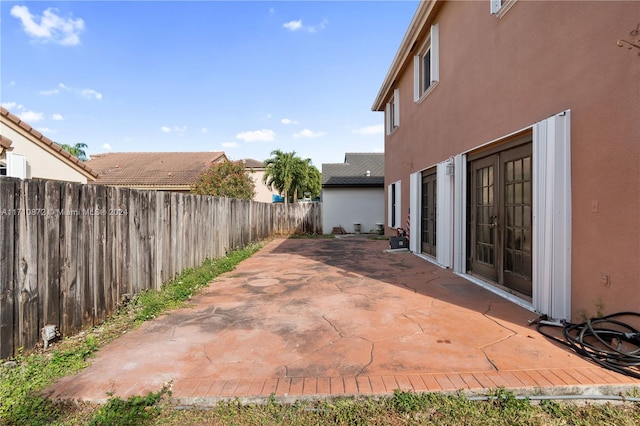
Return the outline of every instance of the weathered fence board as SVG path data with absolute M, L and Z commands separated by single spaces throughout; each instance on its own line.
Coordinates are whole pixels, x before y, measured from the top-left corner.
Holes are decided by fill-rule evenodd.
M 60 226 L 58 226 L 59 219 L 58 215 L 61 207 L 61 186 L 56 182 L 48 181 L 45 186 L 44 215 L 45 224 L 44 241 L 43 247 L 44 251 L 40 260 L 43 266 L 41 273 L 39 271 L 40 281 L 43 285 L 40 286 L 40 294 L 43 301 L 42 305 L 43 309 L 41 316 L 42 321 L 41 327 L 48 324 L 58 324 L 60 320 L 60 301 L 59 297 L 60 291 Z
M 7 178 L 0 180 L 0 250 L 3 258 L 0 262 L 0 358 L 5 358 L 12 355 L 14 346 L 14 305 L 15 283 L 14 279 L 15 215 L 16 210 L 15 199 L 15 193 L 20 180 Z
M 101 322 L 111 315 L 125 294 L 132 295 L 148 289 L 156 290 L 187 268 L 197 267 L 207 258 L 222 257 L 228 252 L 273 234 L 321 233 L 320 204 L 297 204 L 289 205 L 258 203 L 250 201 L 166 192 L 145 191 L 53 181 L 22 180 L 0 177 L 0 251 L 4 254 L 0 263 L 0 359 L 12 356 L 20 346 L 28 350 L 40 342 L 40 330 L 46 325 L 56 325 L 63 335 L 71 335 Z

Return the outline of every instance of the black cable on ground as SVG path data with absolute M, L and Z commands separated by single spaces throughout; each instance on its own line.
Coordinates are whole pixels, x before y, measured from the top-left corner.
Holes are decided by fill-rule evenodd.
M 582 323 L 578 324 L 566 322 L 555 324 L 548 321 L 537 321 L 537 330 L 546 337 L 574 349 L 577 353 L 590 359 L 599 365 L 625 375 L 640 379 L 640 332 L 628 324 L 620 320 L 621 317 L 633 317 L 640 318 L 640 313 L 630 312 L 620 312 L 598 318 L 593 318 Z M 562 339 L 546 331 L 542 331 L 546 327 L 556 327 L 563 326 Z

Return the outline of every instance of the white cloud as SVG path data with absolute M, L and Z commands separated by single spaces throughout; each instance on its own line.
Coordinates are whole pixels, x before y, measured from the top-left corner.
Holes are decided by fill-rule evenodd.
M 64 119 L 62 115 L 60 114 L 53 114 L 52 117 L 53 120 L 60 121 Z
M 309 129 L 303 129 L 303 130 L 297 133 L 293 134 L 294 139 L 295 138 L 314 138 L 323 136 L 327 133 L 325 132 L 315 132 Z
M 384 148 L 373 148 L 372 152 L 377 153 L 384 153 Z
M 36 129 L 41 133 L 46 134 L 56 133 L 56 131 L 49 128 L 43 127 L 45 128 L 40 128 Z
M 239 144 L 236 142 L 225 142 L 221 143 L 221 146 L 225 148 L 234 148 L 239 147 Z
M 96 91 L 92 89 L 85 89 L 81 90 L 81 95 L 84 97 L 89 98 L 93 98 L 99 100 L 101 100 L 103 96 L 101 93 Z
M 25 111 L 18 114 L 18 115 L 21 120 L 31 123 L 40 121 L 44 118 L 44 114 L 39 112 L 29 111 Z
M 173 128 L 168 126 L 163 126 L 159 129 L 163 132 L 168 133 L 174 131 L 180 133 L 186 132 L 187 128 L 186 126 L 179 127 L 174 125 Z
M 46 42 L 54 42 L 63 45 L 76 45 L 80 43 L 79 33 L 84 29 L 84 22 L 82 19 L 64 18 L 56 14 L 57 9 L 49 8 L 44 11 L 41 17 L 35 16 L 31 14 L 27 6 L 16 5 L 11 10 L 11 15 L 21 21 L 25 32 L 31 37 Z
M 296 21 L 290 21 L 283 24 L 283 27 L 288 29 L 291 31 L 296 31 L 302 28 L 302 20 L 298 20 Z
M 46 90 L 40 91 L 40 94 L 45 95 L 51 95 L 59 93 L 62 91 L 69 91 L 88 99 L 93 99 L 100 100 L 103 98 L 103 94 L 93 89 L 82 89 L 68 86 L 63 83 L 59 83 L 58 87 L 50 90 Z
M 269 129 L 264 129 L 260 130 L 238 133 L 235 138 L 242 140 L 246 142 L 265 141 L 273 141 L 276 135 L 274 131 Z
M 318 31 L 325 29 L 328 23 L 328 21 L 327 19 L 323 19 L 323 21 L 319 24 L 314 26 L 310 26 L 306 27 L 307 31 L 308 31 L 311 33 L 315 33 Z
M 293 32 L 300 30 L 304 30 L 310 33 L 315 33 L 326 28 L 328 21 L 327 19 L 323 19 L 319 24 L 315 25 L 304 25 L 302 20 L 290 21 L 283 24 L 283 27 Z
M 9 86 L 14 87 L 12 86 L 16 86 L 16 82 L 12 80 L 11 82 L 10 80 Z
M 102 148 L 106 150 L 111 151 L 112 149 L 111 145 L 108 143 L 104 143 L 102 146 Z
M 298 122 L 294 120 L 292 120 L 288 118 L 284 118 L 280 120 L 282 124 L 286 125 L 293 124 L 298 124 Z
M 208 129 L 206 128 L 202 128 L 201 131 L 201 133 L 206 134 L 204 133 L 208 133 Z
M 59 90 L 57 89 L 52 89 L 50 90 L 44 90 L 40 91 L 40 94 L 45 96 L 57 94 L 59 93 Z
M 12 109 L 18 106 L 17 103 L 13 102 L 3 102 L 5 103 L 1 103 L 0 106 L 1 106 L 9 110 L 10 109 Z
M 373 125 L 367 126 L 353 130 L 352 133 L 356 134 L 365 135 L 374 135 L 383 134 L 384 130 L 384 125 L 382 124 L 376 124 L 378 125 Z

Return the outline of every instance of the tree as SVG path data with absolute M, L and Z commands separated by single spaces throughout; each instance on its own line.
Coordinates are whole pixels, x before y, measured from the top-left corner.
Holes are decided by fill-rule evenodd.
M 299 196 L 303 196 L 307 193 L 309 193 L 310 197 L 313 198 L 319 197 L 321 192 L 321 173 L 316 167 L 312 165 L 310 159 L 304 160 L 306 167 L 305 179 L 299 191 Z
M 251 200 L 254 196 L 255 192 L 255 184 L 253 180 L 246 171 L 243 162 L 239 161 L 236 162 L 226 161 L 219 163 L 214 163 L 208 169 L 201 173 L 196 181 L 192 186 L 191 191 L 194 194 Z
M 284 198 L 285 203 L 289 202 L 289 196 L 296 202 L 298 198 L 304 196 L 304 192 L 308 192 L 314 197 L 320 195 L 321 182 L 320 173 L 316 167 L 312 165 L 310 159 L 302 159 L 296 155 L 295 151 L 289 153 L 285 153 L 279 150 L 275 150 L 271 152 L 272 158 L 265 160 L 265 174 L 263 180 L 269 189 L 276 188 Z
M 62 149 L 68 152 L 73 156 L 77 157 L 81 161 L 86 161 L 87 159 L 85 149 L 88 148 L 88 145 L 84 143 L 76 143 L 75 145 L 71 146 L 67 144 L 62 144 L 60 145 Z

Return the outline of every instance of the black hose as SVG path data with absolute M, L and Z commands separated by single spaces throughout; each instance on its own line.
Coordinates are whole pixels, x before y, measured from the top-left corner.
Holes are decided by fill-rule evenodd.
M 578 324 L 567 322 L 560 323 L 563 327 L 563 339 L 542 330 L 546 327 L 554 326 L 548 322 L 538 322 L 537 329 L 544 336 L 571 348 L 581 355 L 587 357 L 599 365 L 616 372 L 635 378 L 640 379 L 640 332 L 628 324 L 621 321 L 617 318 L 630 316 L 640 318 L 640 313 L 630 312 L 621 312 L 597 318 L 593 318 L 582 323 Z

